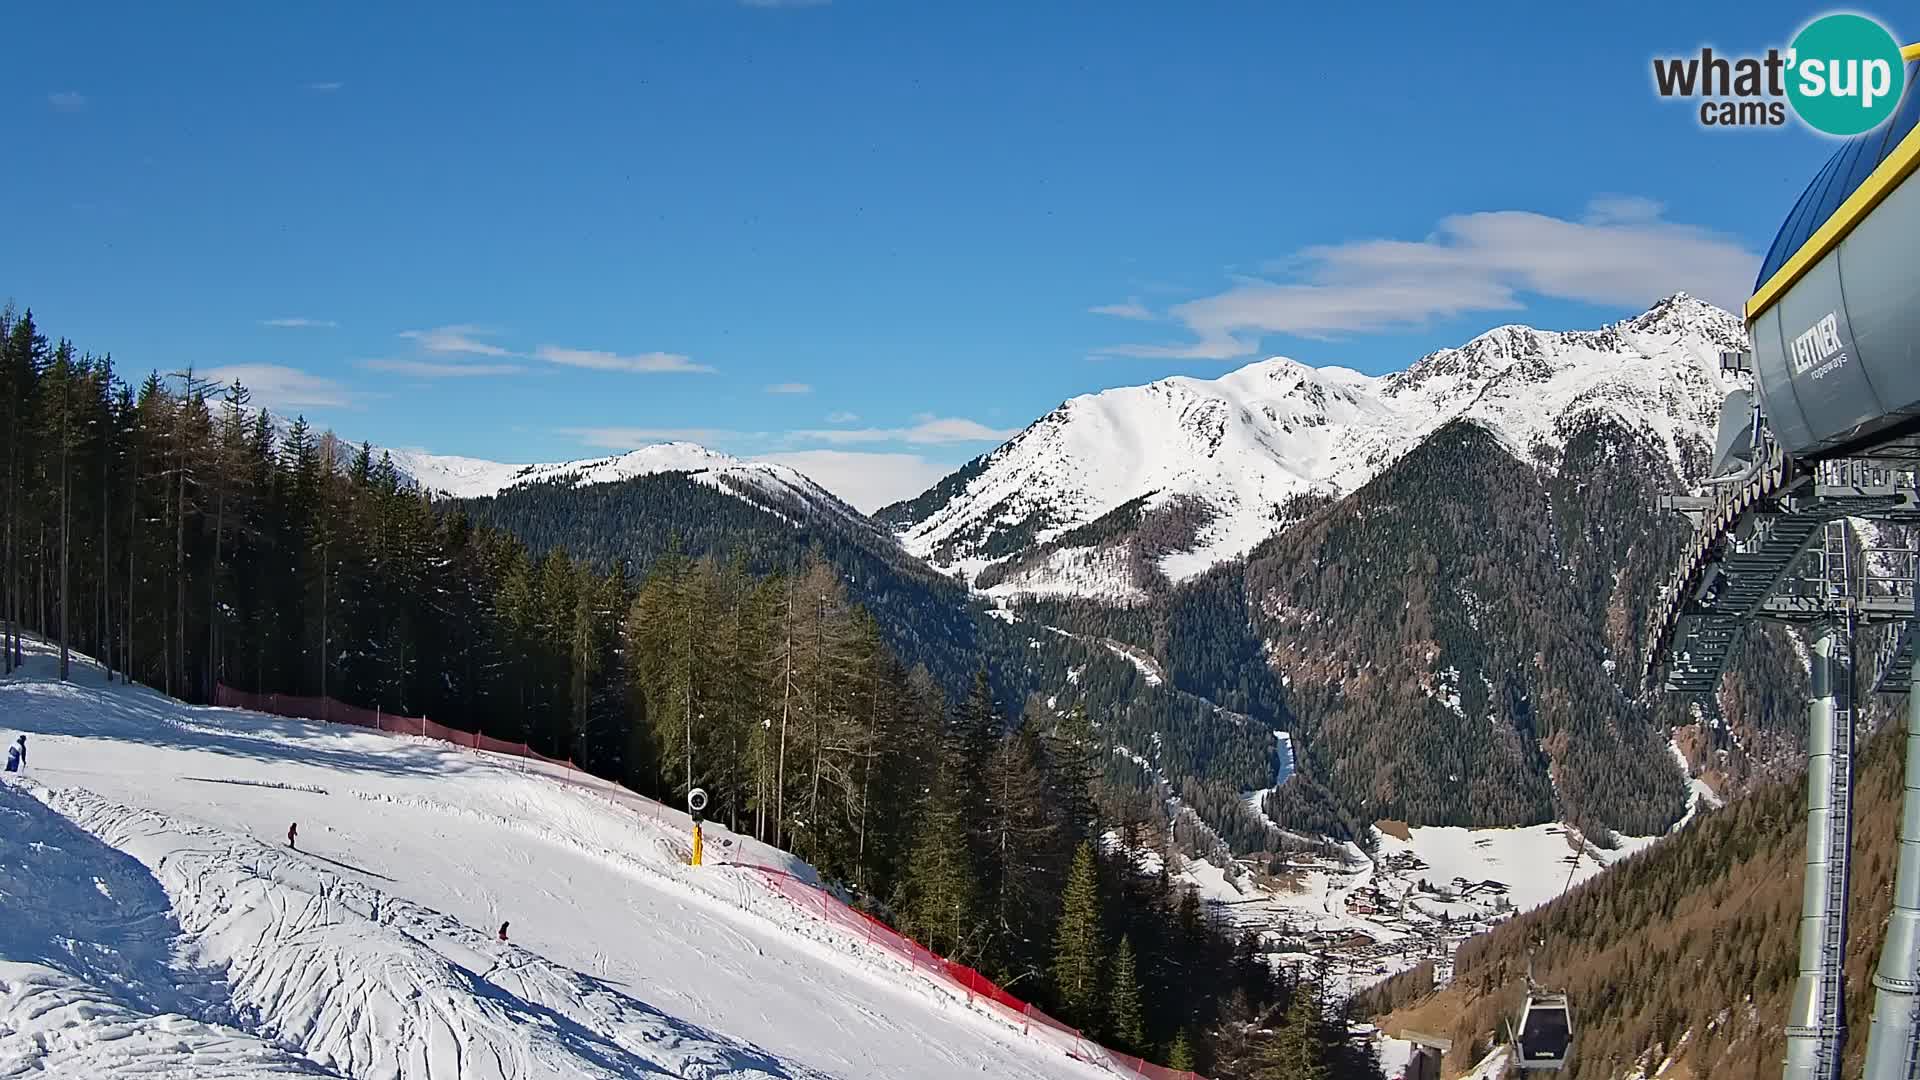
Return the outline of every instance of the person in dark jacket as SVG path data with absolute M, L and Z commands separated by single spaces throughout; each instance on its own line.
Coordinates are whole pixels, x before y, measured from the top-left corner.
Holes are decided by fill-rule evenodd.
M 297 850 L 296 840 L 297 834 L 297 823 L 291 823 L 288 830 L 288 846 L 293 849 Z
M 17 739 L 15 743 L 9 746 L 5 768 L 6 772 L 20 772 L 26 764 L 27 758 L 26 736 L 22 734 Z
M 503 922 L 499 930 L 499 940 L 503 943 L 508 942 L 508 922 Z

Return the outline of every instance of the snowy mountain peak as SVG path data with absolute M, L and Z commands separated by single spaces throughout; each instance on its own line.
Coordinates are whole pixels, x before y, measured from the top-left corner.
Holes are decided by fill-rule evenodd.
M 1744 324 L 1739 316 L 1683 292 L 1677 292 L 1660 301 L 1646 312 L 1624 323 L 1626 328 L 1636 333 L 1702 337 L 1723 343 L 1727 348 L 1740 348 L 1745 346 Z
M 410 449 L 388 450 L 397 468 L 423 489 L 457 498 L 491 496 L 513 487 L 542 482 L 567 481 L 577 486 L 618 481 L 664 472 L 761 471 L 800 483 L 811 483 L 793 469 L 745 461 L 691 442 L 677 441 L 650 445 L 610 456 L 552 463 L 516 464 L 436 454 Z
M 1449 421 L 1466 417 L 1483 423 L 1522 460 L 1537 448 L 1558 446 L 1570 421 L 1596 413 L 1617 417 L 1663 451 L 1683 476 L 1710 439 L 1724 391 L 1717 353 L 1745 340 L 1739 317 L 1680 292 L 1635 317 L 1596 330 L 1552 331 L 1518 324 L 1494 327 L 1462 345 L 1424 355 L 1402 371 L 1377 376 L 1275 356 L 1211 379 L 1180 377 L 1074 397 L 924 497 L 880 516 L 904 523 L 903 544 L 941 568 L 974 577 L 997 566 L 988 591 L 1004 595 L 1067 594 L 1126 599 L 1140 594 L 1109 538 L 1063 549 L 1051 541 L 1127 506 L 1148 515 L 1163 507 L 1181 524 L 1155 530 L 1179 541 L 1156 561 L 1158 570 L 1175 581 L 1245 553 L 1279 527 L 1283 503 L 1309 491 L 1337 495 L 1356 489 Z
M 531 484 L 556 483 L 577 487 L 621 482 L 651 475 L 678 473 L 788 519 L 797 511 L 871 528 L 865 517 L 799 471 L 785 465 L 746 460 L 690 442 L 674 441 L 649 445 L 609 456 L 552 463 L 516 464 L 428 453 L 420 450 L 388 450 L 397 469 L 423 490 L 454 498 L 488 497 Z

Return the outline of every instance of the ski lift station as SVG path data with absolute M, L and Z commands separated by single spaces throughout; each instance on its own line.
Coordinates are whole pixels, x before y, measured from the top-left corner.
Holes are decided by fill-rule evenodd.
M 1655 609 L 1649 638 L 1650 674 L 1668 692 L 1693 695 L 1710 716 L 1727 661 L 1755 621 L 1799 626 L 1810 637 L 1812 674 L 1808 721 L 1807 853 L 1796 989 L 1787 1023 L 1786 1080 L 1838 1080 L 1849 1024 L 1844 1007 L 1855 712 L 1857 639 L 1864 629 L 1881 639 L 1867 692 L 1906 693 L 1915 681 L 1916 528 L 1853 530 L 1849 521 L 1920 527 L 1920 245 L 1920 90 L 1920 46 L 1908 46 L 1906 95 L 1886 125 L 1841 144 L 1789 212 L 1765 259 L 1745 314 L 1752 351 L 1726 354 L 1722 367 L 1751 375 L 1752 392 L 1734 391 L 1723 407 L 1707 496 L 1671 496 L 1666 505 L 1691 517 L 1695 533 Z M 1866 1049 L 1865 1080 L 1920 1079 L 1920 696 L 1907 695 L 1905 775 L 1893 908 L 1873 980 L 1875 1003 Z M 1532 996 L 1518 1024 L 1516 1065 L 1529 1069 L 1529 1019 L 1540 1009 L 1543 1041 L 1551 1007 Z M 1855 535 L 1903 539 L 1859 542 Z

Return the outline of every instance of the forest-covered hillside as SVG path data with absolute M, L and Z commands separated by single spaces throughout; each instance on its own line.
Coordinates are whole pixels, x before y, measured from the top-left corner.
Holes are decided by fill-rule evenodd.
M 1243 793 L 1272 785 L 1273 731 L 1294 733 L 1302 778 L 1274 797 L 1267 813 L 1290 831 L 1362 832 L 1353 823 L 1384 817 L 1430 824 L 1520 824 L 1565 817 L 1594 835 L 1658 833 L 1681 814 L 1684 783 L 1665 746 L 1671 729 L 1688 728 L 1687 747 L 1723 786 L 1743 783 L 1753 764 L 1793 758 L 1789 719 L 1804 675 L 1782 634 L 1756 634 L 1729 678 L 1721 725 L 1700 725 L 1684 708 L 1641 690 L 1640 624 L 1684 533 L 1684 522 L 1657 510 L 1658 495 L 1679 485 L 1665 450 L 1609 413 L 1571 422 L 1555 449 L 1523 459 L 1483 428 L 1465 421 L 1447 426 L 1349 498 L 1289 507 L 1290 524 L 1243 563 L 1228 563 L 1132 605 L 1077 599 L 1025 602 L 1010 620 L 900 549 L 882 529 L 755 505 L 676 473 L 582 487 L 537 483 L 464 504 L 474 518 L 516 535 L 536 553 L 561 545 L 600 567 L 647 567 L 670 550 L 742 561 L 757 573 L 792 567 L 815 550 L 838 570 L 905 664 L 924 666 L 948 693 L 959 693 L 983 661 L 1009 710 L 1030 696 L 1088 707 L 1106 743 L 1123 748 L 1110 779 L 1145 800 L 1176 794 L 1236 851 L 1262 851 L 1279 838 L 1246 811 Z M 1115 535 L 1121 547 L 1146 543 L 1137 527 Z M 1122 653 L 1148 658 L 1165 684 Z M 1128 556 L 1150 567 L 1150 550 Z
M 1804 774 L 1774 782 L 1690 824 L 1680 834 L 1622 863 L 1543 908 L 1515 919 L 1460 948 L 1452 986 L 1432 993 L 1430 964 L 1389 981 L 1360 1002 L 1362 1011 L 1382 1016 L 1384 1024 L 1452 1036 L 1455 1048 L 1448 1065 L 1463 1070 L 1487 1049 L 1501 1018 L 1515 1010 L 1523 990 L 1528 948 L 1537 940 L 1536 972 L 1542 984 L 1569 992 L 1581 1027 L 1569 1080 L 1611 1080 L 1677 1053 L 1689 1076 L 1746 1078 L 1776 1076 L 1785 1050 L 1784 1022 L 1796 975 L 1798 921 L 1805 852 Z M 1847 1009 L 1852 1024 L 1844 1075 L 1859 1074 L 1871 1005 L 1870 981 L 1890 903 L 1897 844 L 1904 732 L 1894 723 L 1864 745 L 1857 761 Z M 1869 715 L 1884 722 L 1904 701 L 1881 699 Z
M 1541 448 L 1527 460 L 1476 423 L 1449 424 L 1352 496 L 1310 507 L 1242 564 L 1224 564 L 1145 605 L 1123 609 L 1061 600 L 1031 607 L 1048 619 L 1140 644 L 1156 655 L 1173 683 L 1293 732 L 1302 776 L 1269 800 L 1268 814 L 1285 828 L 1317 832 L 1334 822 L 1396 819 L 1421 824 L 1519 824 L 1565 818 L 1596 837 L 1658 834 L 1683 811 L 1683 781 L 1666 744 L 1672 731 L 1723 788 L 1738 788 L 1761 766 L 1792 757 L 1806 674 L 1783 631 L 1755 633 L 1729 675 L 1720 718 L 1704 723 L 1682 703 L 1644 690 L 1641 626 L 1685 533 L 1685 521 L 1658 510 L 1658 497 L 1681 484 L 1658 445 L 1609 414 L 1571 421 L 1556 450 Z
M 1087 710 L 998 700 L 984 664 L 952 695 L 897 653 L 831 561 L 809 552 L 795 566 L 665 551 L 636 573 L 552 546 L 543 552 L 405 484 L 391 461 L 295 420 L 281 432 L 238 385 L 210 386 L 186 372 L 125 383 L 108 360 L 45 337 L 29 313 L 0 310 L 0 522 L 0 675 L 14 671 L 29 633 L 56 643 L 64 679 L 72 653 L 95 657 L 114 679 L 142 682 L 185 700 L 206 701 L 218 683 L 253 692 L 318 695 L 484 731 L 670 801 L 705 786 L 716 818 L 802 857 L 877 915 L 1123 1050 L 1234 1080 L 1264 1080 L 1271 1060 L 1303 1061 L 1353 1080 L 1378 1075 L 1326 1018 L 1321 987 L 1256 960 L 1253 944 L 1210 918 L 1166 876 L 1137 872 L 1145 853 L 1131 804 L 1100 789 L 1110 755 Z
M 1081 706 L 1093 718 L 1101 742 L 1148 757 L 1155 770 L 1140 769 L 1127 755 L 1112 755 L 1106 774 L 1117 791 L 1132 795 L 1136 814 L 1163 817 L 1165 796 L 1180 796 L 1230 848 L 1261 851 L 1277 838 L 1246 811 L 1242 793 L 1270 785 L 1273 774 L 1273 733 L 1283 709 L 1280 693 L 1245 633 L 1246 613 L 1229 614 L 1223 640 L 1215 641 L 1209 595 L 1195 589 L 1164 609 L 1173 619 L 1116 614 L 1126 633 L 1085 633 L 1109 621 L 1109 611 L 1065 612 L 1054 622 L 1045 611 L 1023 611 L 1021 619 L 998 618 L 960 584 L 933 571 L 878 530 L 852 527 L 842 518 L 810 515 L 801 507 L 767 507 L 740 499 L 681 473 L 663 473 L 604 485 L 530 484 L 459 504 L 475 521 L 512 534 L 535 555 L 562 548 L 602 570 L 621 567 L 636 576 L 672 553 L 734 563 L 754 575 L 790 571 L 816 555 L 836 570 L 853 599 L 873 615 L 877 632 L 907 667 L 924 667 L 943 690 L 955 698 L 966 693 L 975 671 L 984 666 L 1009 718 L 1030 696 L 1059 708 Z M 1143 641 L 1178 661 L 1173 685 L 1157 685 L 1134 663 L 1101 641 Z

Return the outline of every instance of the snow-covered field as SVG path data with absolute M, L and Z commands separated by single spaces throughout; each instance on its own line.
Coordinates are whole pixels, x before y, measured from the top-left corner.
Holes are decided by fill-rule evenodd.
M 809 868 L 750 840 L 708 828 L 708 867 L 686 866 L 685 817 L 606 787 L 573 784 L 522 763 L 422 740 L 180 704 L 144 689 L 109 686 L 88 662 L 63 686 L 41 649 L 21 674 L 0 682 L 0 726 L 30 735 L 29 769 L 0 785 L 0 1076 L 144 1076 L 169 1078 L 307 1075 L 401 1080 L 563 1077 L 1089 1077 L 1106 1075 L 1039 1030 L 1026 1034 L 857 938 L 806 915 L 734 861 L 761 861 L 807 877 Z M 299 823 L 298 851 L 285 845 L 292 822 Z
M 1303 853 L 1289 854 L 1284 874 L 1268 876 L 1258 866 L 1179 860 L 1176 877 L 1191 886 L 1226 919 L 1265 934 L 1276 963 L 1327 966 L 1324 973 L 1337 992 L 1354 992 L 1427 959 L 1444 960 L 1461 941 L 1512 914 L 1549 902 L 1562 892 L 1653 843 L 1657 837 L 1627 838 L 1610 850 L 1598 847 L 1564 824 L 1545 824 L 1524 828 L 1417 827 L 1406 830 L 1407 840 L 1374 829 L 1376 848 L 1371 856 L 1349 843 L 1342 859 Z

